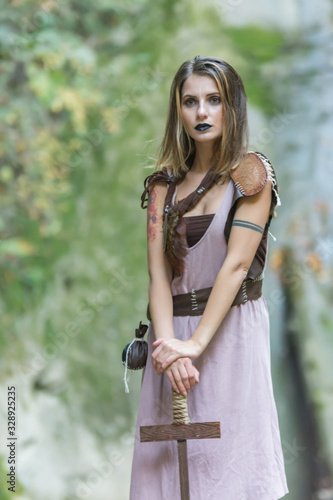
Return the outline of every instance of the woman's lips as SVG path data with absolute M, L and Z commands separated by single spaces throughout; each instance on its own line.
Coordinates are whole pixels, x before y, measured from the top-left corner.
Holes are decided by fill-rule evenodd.
M 212 126 L 207 123 L 201 123 L 199 124 L 194 128 L 199 131 L 204 131 L 212 127 Z

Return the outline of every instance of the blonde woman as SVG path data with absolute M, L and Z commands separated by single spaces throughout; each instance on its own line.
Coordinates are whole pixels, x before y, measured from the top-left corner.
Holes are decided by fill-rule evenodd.
M 191 500 L 276 500 L 288 494 L 278 420 L 272 385 L 270 363 L 269 319 L 267 305 L 262 292 L 262 282 L 266 261 L 268 229 L 279 199 L 275 172 L 268 158 L 262 153 L 248 151 L 247 99 L 241 78 L 232 66 L 221 59 L 197 56 L 181 65 L 172 83 L 168 116 L 156 171 L 146 179 L 141 207 L 147 202 L 147 237 L 149 284 L 149 302 L 148 359 L 142 384 L 132 469 L 130 500 L 167 500 L 179 498 L 179 480 L 176 442 L 140 443 L 139 426 L 165 424 L 172 421 L 171 388 L 187 397 L 190 416 L 193 422 L 221 421 L 221 439 L 188 441 L 188 453 Z

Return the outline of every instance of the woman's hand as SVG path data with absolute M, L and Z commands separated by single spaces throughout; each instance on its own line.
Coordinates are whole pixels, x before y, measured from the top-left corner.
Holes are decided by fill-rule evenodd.
M 199 381 L 199 372 L 193 364 L 190 358 L 180 358 L 172 363 L 165 371 L 171 384 L 173 389 L 177 392 L 185 396 Z
M 201 354 L 200 347 L 197 342 L 190 339 L 186 341 L 181 341 L 174 338 L 169 339 L 159 338 L 152 344 L 156 348 L 152 355 L 152 363 L 158 375 L 165 371 L 171 364 L 179 358 L 186 357 L 195 358 Z

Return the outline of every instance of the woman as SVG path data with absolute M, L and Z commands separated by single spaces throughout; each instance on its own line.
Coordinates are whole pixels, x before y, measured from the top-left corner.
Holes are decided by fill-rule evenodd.
M 149 354 L 142 385 L 133 461 L 130 500 L 166 500 L 180 498 L 176 442 L 140 443 L 139 427 L 143 425 L 168 424 L 172 419 L 171 388 L 187 397 L 190 417 L 193 422 L 221 421 L 221 439 L 187 441 L 191 500 L 276 500 L 288 493 L 270 367 L 269 321 L 267 304 L 260 291 L 266 260 L 268 228 L 279 200 L 275 172 L 269 160 L 261 153 L 247 152 L 248 138 L 246 96 L 241 78 L 229 64 L 219 59 L 198 56 L 180 66 L 172 83 L 168 119 L 156 171 L 146 179 L 142 207 L 148 194 L 147 218 L 150 323 L 148 334 Z

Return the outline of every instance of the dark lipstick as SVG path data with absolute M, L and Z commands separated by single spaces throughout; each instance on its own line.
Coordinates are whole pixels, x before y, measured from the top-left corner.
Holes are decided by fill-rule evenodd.
M 212 126 L 207 123 L 201 123 L 199 124 L 194 128 L 199 131 L 204 131 L 210 128 L 212 128 L 210 127 Z

